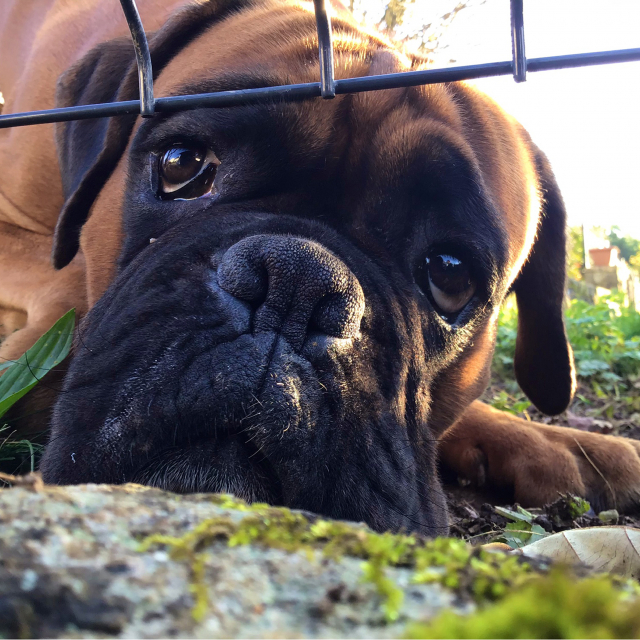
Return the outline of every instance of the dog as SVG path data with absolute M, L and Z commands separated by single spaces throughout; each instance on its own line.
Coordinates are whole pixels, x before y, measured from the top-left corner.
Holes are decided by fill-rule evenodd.
M 297 102 L 280 101 L 227 108 L 201 108 L 141 117 L 104 118 L 0 130 L 0 303 L 6 335 L 0 356 L 14 360 L 72 306 L 82 318 L 62 387 L 40 385 L 52 410 L 50 437 L 40 466 L 45 482 L 54 484 L 138 482 L 178 492 L 231 492 L 243 498 L 304 509 L 335 518 L 364 521 L 377 530 L 410 530 L 433 536 L 447 531 L 447 510 L 437 465 L 463 478 L 512 491 L 514 499 L 528 506 L 541 505 L 570 490 L 598 507 L 634 508 L 640 499 L 640 442 L 524 421 L 478 402 L 489 378 L 499 306 L 514 291 L 520 313 L 514 371 L 521 388 L 540 410 L 553 416 L 567 409 L 575 389 L 575 375 L 562 317 L 565 276 L 565 207 L 549 164 L 522 127 L 485 96 L 464 82 L 379 91 Z M 299 0 L 137 0 L 150 43 L 158 96 L 318 81 L 318 48 L 312 4 Z M 135 57 L 118 1 L 5 0 L 0 7 L 0 88 L 6 99 L 5 113 L 138 98 Z M 358 26 L 347 11 L 336 4 L 333 21 L 336 77 L 356 77 L 423 68 L 427 61 L 401 52 L 385 39 Z M 18 414 L 34 413 L 37 394 L 26 395 Z

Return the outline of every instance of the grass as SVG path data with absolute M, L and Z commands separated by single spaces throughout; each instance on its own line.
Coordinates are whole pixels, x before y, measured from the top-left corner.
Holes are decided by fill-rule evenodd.
M 21 470 L 33 472 L 45 446 L 32 442 L 28 439 L 16 440 L 12 440 L 10 426 L 5 424 L 0 427 L 0 471 L 13 474 L 18 470 Z

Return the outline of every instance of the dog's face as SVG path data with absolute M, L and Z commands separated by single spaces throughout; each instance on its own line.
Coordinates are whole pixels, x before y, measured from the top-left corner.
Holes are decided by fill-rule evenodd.
M 57 231 L 56 260 L 62 265 L 75 250 L 73 233 L 95 200 L 82 240 L 94 306 L 81 324 L 66 384 L 55 409 L 52 436 L 41 465 L 45 479 L 50 482 L 141 482 L 180 492 L 228 490 L 244 498 L 311 510 L 331 517 L 365 521 L 377 529 L 406 529 L 438 534 L 446 529 L 446 509 L 436 471 L 435 439 L 484 388 L 492 351 L 496 310 L 531 250 L 540 216 L 539 179 L 532 150 L 515 124 L 470 89 L 452 86 L 402 90 L 297 103 L 274 102 L 226 109 L 201 109 L 158 116 L 143 122 L 81 123 L 60 128 L 61 162 L 69 199 Z M 185 12 L 156 37 L 156 58 L 165 59 L 155 90 L 165 95 L 314 81 L 318 68 L 310 8 L 294 6 L 274 8 L 268 4 L 229 16 L 220 7 Z M 338 75 L 353 76 L 402 70 L 403 60 L 380 42 L 339 21 L 335 24 Z M 71 71 L 61 84 L 67 103 L 97 99 L 83 92 L 98 91 L 104 100 L 131 81 L 131 73 L 115 87 L 103 51 Z M 564 338 L 555 314 L 552 323 L 531 330 L 519 349 L 527 355 Z M 565 390 L 555 390 L 550 402 L 562 403 Z M 111 45 L 114 59 L 129 49 Z M 523 374 L 539 364 L 534 355 Z M 549 295 L 556 296 L 555 274 Z

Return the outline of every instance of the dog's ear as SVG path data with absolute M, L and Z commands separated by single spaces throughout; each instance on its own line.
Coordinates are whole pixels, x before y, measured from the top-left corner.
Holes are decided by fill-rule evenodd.
M 136 116 L 128 115 L 115 118 L 102 118 L 64 122 L 56 125 L 56 144 L 65 200 L 54 231 L 52 260 L 55 268 L 59 269 L 67 265 L 77 253 L 81 228 L 86 220 L 94 200 L 115 166 L 124 150 Z M 66 71 L 59 79 L 56 94 L 56 105 L 61 107 L 108 102 L 125 99 L 135 99 L 136 84 L 131 87 L 131 68 L 135 61 L 134 49 L 130 39 L 119 38 L 99 45 Z
M 67 265 L 78 251 L 81 229 L 98 194 L 109 178 L 125 150 L 137 115 L 110 117 L 59 123 L 56 127 L 56 139 L 65 200 L 54 232 L 52 258 L 54 268 L 59 269 Z M 106 102 L 138 99 L 138 78 L 133 47 L 129 38 L 119 38 L 97 46 L 61 76 L 57 85 L 56 106 L 63 107 Z M 161 29 L 148 37 L 155 79 L 164 67 L 178 52 L 215 23 L 251 4 L 251 0 L 202 0 L 176 12 Z
M 566 212 L 559 189 L 547 158 L 539 150 L 534 149 L 536 164 L 543 201 L 542 214 L 535 243 L 528 259 L 513 285 L 518 307 L 518 329 L 514 362 L 516 378 L 521 388 L 538 409 L 547 415 L 557 415 L 568 407 L 574 394 L 576 385 L 572 351 L 567 338 L 563 316 L 563 307 L 566 273 Z

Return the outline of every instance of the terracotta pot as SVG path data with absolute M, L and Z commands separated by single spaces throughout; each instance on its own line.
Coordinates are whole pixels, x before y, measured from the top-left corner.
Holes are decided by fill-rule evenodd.
M 596 249 L 590 249 L 589 252 L 591 264 L 594 267 L 606 267 L 611 266 L 611 262 L 613 246 L 608 248 Z

